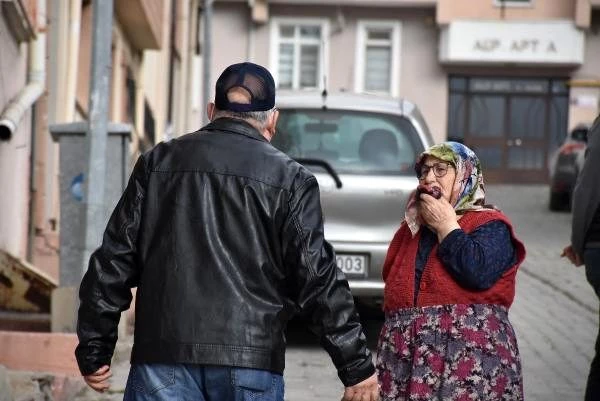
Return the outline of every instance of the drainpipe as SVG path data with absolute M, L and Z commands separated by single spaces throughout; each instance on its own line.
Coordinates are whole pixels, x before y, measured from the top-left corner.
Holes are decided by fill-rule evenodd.
M 204 104 L 208 104 L 210 101 L 211 87 L 211 74 L 212 52 L 212 29 L 213 7 L 213 0 L 204 0 L 204 34 L 202 50 L 203 64 L 203 100 Z M 203 112 L 203 124 L 208 123 L 208 117 L 206 112 Z
M 45 76 L 46 38 L 45 27 L 46 7 L 45 0 L 37 0 L 37 25 L 36 39 L 29 44 L 29 54 L 28 83 L 0 114 L 0 141 L 9 141 L 26 111 L 37 101 L 44 91 L 45 85 Z
M 80 38 L 80 31 L 82 8 L 82 0 L 71 0 L 69 6 L 69 28 L 67 70 L 67 75 L 65 95 L 65 103 L 63 111 L 64 121 L 71 122 L 75 120 L 76 91 L 78 72 Z

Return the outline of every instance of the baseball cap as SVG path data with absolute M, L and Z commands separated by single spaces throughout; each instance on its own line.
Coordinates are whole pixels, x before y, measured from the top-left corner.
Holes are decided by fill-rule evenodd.
M 238 112 L 265 111 L 273 108 L 275 104 L 275 85 L 273 77 L 268 70 L 261 66 L 250 62 L 244 62 L 231 65 L 224 70 L 217 80 L 215 88 L 215 105 L 217 109 Z M 228 92 L 234 87 L 239 87 L 243 88 L 249 92 L 251 99 L 249 104 L 237 103 L 229 101 L 228 96 Z

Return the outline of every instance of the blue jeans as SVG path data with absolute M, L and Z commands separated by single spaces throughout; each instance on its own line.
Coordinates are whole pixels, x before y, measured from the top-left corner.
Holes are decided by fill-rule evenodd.
M 585 397 L 585 401 L 595 401 L 600 400 L 600 327 L 595 346 L 595 356 L 593 357 L 587 382 Z M 586 278 L 600 299 L 600 248 L 585 248 L 583 257 L 586 271 Z
M 230 367 L 210 366 L 187 364 L 133 364 L 130 370 L 124 396 L 124 401 L 212 401 L 284 401 L 284 384 L 282 375 L 263 370 Z

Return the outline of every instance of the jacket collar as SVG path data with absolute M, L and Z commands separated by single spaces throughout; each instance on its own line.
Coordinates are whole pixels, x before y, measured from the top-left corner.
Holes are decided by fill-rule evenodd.
M 268 142 L 266 138 L 255 128 L 250 124 L 244 120 L 226 117 L 221 117 L 211 122 L 202 128 L 202 130 L 227 131 L 231 133 L 244 135 L 248 137 L 266 142 Z

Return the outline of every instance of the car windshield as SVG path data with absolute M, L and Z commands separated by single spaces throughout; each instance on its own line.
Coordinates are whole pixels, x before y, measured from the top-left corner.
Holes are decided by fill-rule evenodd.
M 350 110 L 316 109 L 285 109 L 281 109 L 275 137 L 271 143 L 291 157 L 297 159 L 314 159 L 327 161 L 337 173 L 368 174 L 392 174 L 405 175 L 414 174 L 413 169 L 416 155 L 424 150 L 418 138 L 418 134 L 408 119 L 400 116 Z

